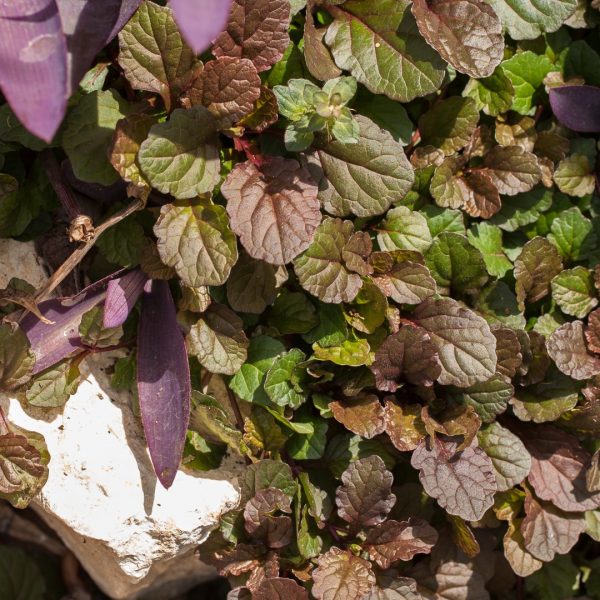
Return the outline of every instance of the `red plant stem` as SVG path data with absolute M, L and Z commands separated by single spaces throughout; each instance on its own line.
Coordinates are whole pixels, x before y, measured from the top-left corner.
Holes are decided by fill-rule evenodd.
M 268 159 L 259 153 L 255 151 L 251 142 L 251 141 L 245 138 L 234 138 L 234 145 L 235 149 L 239 152 L 244 152 L 248 160 L 253 164 L 259 169 L 267 163 Z

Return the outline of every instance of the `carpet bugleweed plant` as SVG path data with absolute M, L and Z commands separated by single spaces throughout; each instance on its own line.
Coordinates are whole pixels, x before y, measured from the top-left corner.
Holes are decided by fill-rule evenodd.
M 600 599 L 600 195 L 598 141 L 600 123 L 600 3 L 596 0 L 206 0 L 139 1 L 13 0 L 0 3 L 0 237 L 35 241 L 53 276 L 40 290 L 17 278 L 0 292 L 0 387 L 31 407 L 59 409 L 79 387 L 81 361 L 98 352 L 113 352 L 113 388 L 130 391 L 159 481 L 168 488 L 181 469 L 217 469 L 227 454 L 244 462 L 240 503 L 200 549 L 200 557 L 231 580 L 230 600 L 371 600 Z M 0 497 L 23 508 L 42 488 L 52 464 L 42 437 L 1 419 Z

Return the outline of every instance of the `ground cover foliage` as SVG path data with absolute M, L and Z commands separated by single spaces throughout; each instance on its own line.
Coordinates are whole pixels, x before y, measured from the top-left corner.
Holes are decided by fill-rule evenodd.
M 600 4 L 595 0 L 550 0 L 540 5 L 524 0 L 301 0 L 235 0 L 210 6 L 195 2 L 115 2 L 98 16 L 64 0 L 27 3 L 25 12 L 1 5 L 0 29 L 15 41 L 2 48 L 0 143 L 0 236 L 36 242 L 56 273 L 40 291 L 16 278 L 0 294 L 0 384 L 30 407 L 59 409 L 78 388 L 81 362 L 92 353 L 117 350 L 112 387 L 132 392 L 159 480 L 169 488 L 179 469 L 214 470 L 228 453 L 246 461 L 239 508 L 226 515 L 199 554 L 232 582 L 231 599 L 381 600 L 600 597 L 600 274 L 597 134 L 600 130 Z M 24 508 L 44 484 L 50 459 L 42 437 L 4 421 L 0 443 L 0 497 Z M 41 100 L 32 91 L 32 77 L 38 77 Z M 66 298 L 48 299 L 57 290 Z

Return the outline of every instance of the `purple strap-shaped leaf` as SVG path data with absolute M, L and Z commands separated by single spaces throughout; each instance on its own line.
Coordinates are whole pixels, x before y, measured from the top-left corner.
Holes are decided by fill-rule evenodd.
M 550 104 L 555 115 L 562 124 L 574 131 L 586 133 L 593 133 L 600 132 L 600 87 L 588 86 L 564 86 L 550 89 Z
M 140 5 L 142 0 L 56 0 L 60 14 L 63 30 L 66 36 L 68 49 L 69 89 L 71 93 L 76 90 L 79 83 L 92 63 L 94 58 L 120 31 Z
M 212 42 L 226 27 L 230 12 L 231 0 L 171 0 L 170 4 L 174 12 L 175 19 L 185 39 L 195 53 L 199 54 L 208 48 Z
M 67 46 L 57 6 L 54 0 L 1 0 L 0 5 L 0 87 L 12 109 L 27 129 L 49 143 L 59 127 L 65 112 L 69 89 L 67 70 Z
M 146 274 L 139 269 L 137 269 L 128 273 L 123 277 L 111 280 L 108 285 L 104 309 L 103 324 L 105 328 L 111 328 L 120 326 L 124 323 L 141 295 L 148 278 Z
M 99 304 L 104 300 L 106 293 L 105 289 L 100 289 L 95 285 L 75 297 L 50 300 L 40 303 L 38 307 L 42 315 L 53 323 L 49 324 L 40 321 L 33 313 L 28 313 L 20 324 L 29 339 L 36 361 L 33 371 L 34 375 L 65 359 L 77 350 L 81 350 L 81 341 L 79 333 L 79 327 L 84 314 Z
M 189 421 L 191 388 L 189 365 L 183 336 L 176 319 L 176 309 L 167 281 L 151 280 L 144 287 L 138 337 L 137 377 L 140 409 L 147 442 L 155 471 L 161 484 L 168 489 L 174 481 L 182 455 Z

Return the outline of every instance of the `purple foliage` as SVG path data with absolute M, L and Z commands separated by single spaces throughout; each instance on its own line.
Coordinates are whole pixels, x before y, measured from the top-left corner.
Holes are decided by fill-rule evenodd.
M 49 324 L 40 321 L 33 313 L 28 313 L 20 324 L 29 339 L 36 361 L 33 371 L 34 375 L 63 360 L 82 347 L 79 332 L 79 328 L 83 315 L 103 301 L 106 294 L 105 290 L 95 285 L 73 298 L 54 299 L 43 302 L 38 307 L 43 316 L 53 323 Z
M 123 277 L 111 280 L 108 285 L 105 303 L 103 324 L 105 328 L 118 327 L 124 323 L 142 293 L 148 278 L 143 271 L 137 269 L 126 274 Z
M 66 36 L 69 56 L 68 68 L 69 74 L 70 94 L 74 91 L 97 55 L 118 33 L 131 17 L 141 3 L 141 0 L 105 0 L 93 2 L 86 0 L 56 0 L 60 14 L 63 30 Z
M 226 26 L 229 15 L 231 0 L 171 0 L 170 4 L 173 10 L 178 25 L 187 42 L 198 55 L 209 47 L 212 42 Z
M 67 41 L 62 31 L 59 13 L 54 0 L 14 0 L 14 2 L 0 2 L 0 86 L 12 109 L 23 124 L 33 133 L 49 143 L 59 127 L 65 112 L 69 89 L 67 67 Z
M 177 323 L 175 306 L 167 281 L 149 280 L 144 288 L 138 334 L 137 377 L 140 409 L 147 442 L 155 471 L 162 485 L 168 489 L 174 481 L 183 451 L 190 414 L 191 383 L 188 359 L 183 335 Z
M 574 131 L 586 133 L 593 133 L 600 132 L 600 87 L 585 86 L 567 86 L 550 89 L 550 101 L 554 114 L 561 123 Z

